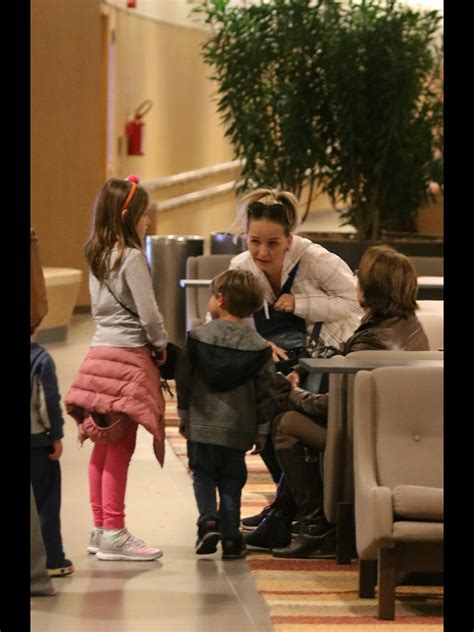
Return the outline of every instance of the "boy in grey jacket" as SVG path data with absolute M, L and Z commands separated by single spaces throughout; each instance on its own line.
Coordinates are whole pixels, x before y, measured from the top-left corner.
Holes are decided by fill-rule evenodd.
M 222 559 L 238 559 L 246 554 L 239 528 L 241 491 L 247 479 L 245 452 L 254 446 L 252 454 L 261 453 L 270 429 L 270 410 L 275 390 L 275 370 L 270 346 L 258 333 L 242 322 L 260 308 L 263 302 L 263 289 L 253 273 L 241 270 L 229 270 L 214 278 L 211 284 L 211 295 L 208 308 L 213 320 L 189 333 L 177 365 L 176 380 L 181 434 L 188 439 L 189 466 L 192 471 L 194 492 L 199 513 L 196 553 L 201 554 L 215 553 L 218 541 L 222 539 Z M 219 494 L 219 509 L 217 509 L 216 488 Z

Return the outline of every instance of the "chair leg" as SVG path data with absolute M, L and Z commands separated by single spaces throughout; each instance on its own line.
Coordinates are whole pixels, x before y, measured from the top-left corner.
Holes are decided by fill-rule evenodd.
M 337 505 L 336 543 L 336 564 L 350 564 L 355 547 L 355 536 L 354 513 L 354 508 L 353 503 L 347 502 L 339 502 Z
M 377 560 L 360 560 L 359 583 L 359 598 L 374 598 L 375 594 L 375 588 L 377 581 Z
M 394 620 L 395 616 L 395 591 L 397 575 L 396 568 L 396 554 L 394 549 L 388 548 L 382 548 L 379 550 L 378 571 L 378 617 L 381 619 Z

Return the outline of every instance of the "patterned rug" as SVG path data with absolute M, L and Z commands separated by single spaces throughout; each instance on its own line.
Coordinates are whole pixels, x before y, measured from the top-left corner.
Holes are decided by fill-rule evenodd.
M 404 632 L 441 632 L 443 628 L 443 588 L 438 586 L 428 587 L 402 586 L 397 588 L 396 611 L 396 621 L 383 621 L 376 618 L 377 599 L 359 599 L 358 594 L 358 563 L 354 561 L 348 565 L 336 565 L 334 558 L 290 559 L 278 559 L 265 552 L 250 548 L 246 559 L 260 593 L 268 605 L 275 632 L 341 632 L 350 627 L 350 632 Z M 247 455 L 246 459 L 248 471 L 248 480 L 242 495 L 242 517 L 256 514 L 273 499 L 275 486 L 260 456 Z M 166 434 L 170 447 L 187 468 L 186 440 L 178 434 L 175 400 L 167 400 L 166 417 Z

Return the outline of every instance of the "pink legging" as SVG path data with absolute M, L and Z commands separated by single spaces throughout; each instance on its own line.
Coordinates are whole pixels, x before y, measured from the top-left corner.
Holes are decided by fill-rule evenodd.
M 109 529 L 122 529 L 125 525 L 125 496 L 127 477 L 130 461 L 136 445 L 137 423 L 132 423 L 121 441 L 116 444 L 95 444 L 90 458 L 89 469 L 90 500 L 93 514 L 94 526 Z

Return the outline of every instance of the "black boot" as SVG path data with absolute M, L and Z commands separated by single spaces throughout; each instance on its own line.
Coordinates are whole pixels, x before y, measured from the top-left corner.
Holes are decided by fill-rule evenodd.
M 254 531 L 244 535 L 244 541 L 246 545 L 254 546 L 260 548 L 271 549 L 275 547 L 285 547 L 291 542 L 291 534 L 292 516 L 283 512 L 278 509 L 272 509 Z
M 279 481 L 275 497 L 272 503 L 264 508 L 261 513 L 256 515 L 245 518 L 241 521 L 243 531 L 253 531 L 273 509 L 278 509 L 284 512 L 284 513 L 293 515 L 296 511 L 296 506 L 284 475 L 282 474 Z

